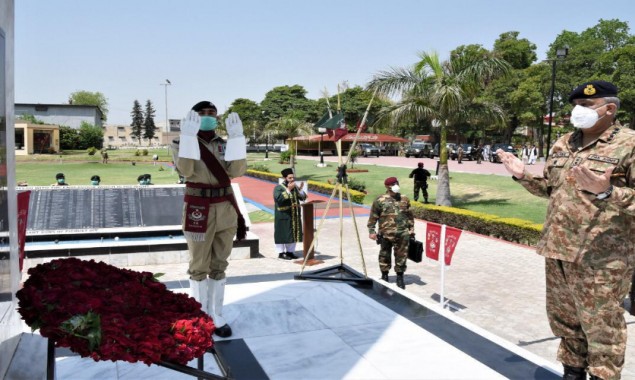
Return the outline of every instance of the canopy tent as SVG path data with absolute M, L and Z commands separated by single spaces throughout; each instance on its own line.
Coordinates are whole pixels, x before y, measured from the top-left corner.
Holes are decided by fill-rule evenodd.
M 318 135 L 300 136 L 288 140 L 289 145 L 293 147 L 297 145 L 297 154 L 312 154 L 317 155 L 320 149 L 327 154 L 335 155 L 335 136 L 329 136 L 326 134 Z M 384 134 L 360 133 L 357 143 L 369 143 L 381 146 L 396 145 L 400 143 L 406 143 L 410 140 L 394 136 Z M 341 137 L 343 151 L 348 151 L 357 133 L 349 133 Z M 396 155 L 398 150 L 396 147 L 386 152 L 385 154 Z

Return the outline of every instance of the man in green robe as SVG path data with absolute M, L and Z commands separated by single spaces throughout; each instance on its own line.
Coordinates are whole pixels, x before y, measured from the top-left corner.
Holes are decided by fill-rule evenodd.
M 295 180 L 295 176 L 291 167 L 281 171 L 284 181 L 274 188 L 273 195 L 275 205 L 274 218 L 274 241 L 279 258 L 285 260 L 290 260 L 298 258 L 294 254 L 296 242 L 302 242 L 303 236 L 301 218 L 300 201 L 306 200 L 307 195 L 303 189 L 305 183 L 296 184 Z

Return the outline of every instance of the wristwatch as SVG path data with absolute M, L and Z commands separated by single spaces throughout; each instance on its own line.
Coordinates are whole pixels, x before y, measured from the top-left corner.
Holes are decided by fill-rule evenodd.
M 601 200 L 603 200 L 609 197 L 612 193 L 613 189 L 613 185 L 610 185 L 608 189 L 602 193 L 596 194 L 596 199 Z

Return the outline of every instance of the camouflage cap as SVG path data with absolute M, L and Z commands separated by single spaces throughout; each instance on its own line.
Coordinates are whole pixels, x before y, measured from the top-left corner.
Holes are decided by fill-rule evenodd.
M 592 81 L 586 82 L 580 85 L 573 90 L 568 99 L 570 103 L 576 99 L 602 98 L 605 97 L 616 97 L 618 92 L 618 88 L 614 84 L 601 80 Z

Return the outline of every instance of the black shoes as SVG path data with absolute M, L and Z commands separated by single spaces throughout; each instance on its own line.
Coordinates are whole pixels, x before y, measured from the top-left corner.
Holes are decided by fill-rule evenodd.
M 564 369 L 563 380 L 586 380 L 587 376 L 586 377 L 586 372 L 584 368 L 572 367 L 567 365 L 563 365 Z
M 232 331 L 230 326 L 227 324 L 223 325 L 225 326 L 218 327 L 214 330 L 214 334 L 220 337 L 225 338 L 229 337 L 232 335 Z
M 382 272 L 381 276 L 381 280 L 388 282 L 389 282 L 388 272 Z
M 405 289 L 405 285 L 403 275 L 403 273 L 397 273 L 397 276 L 396 283 L 399 288 Z
M 290 260 L 297 259 L 297 258 L 293 253 L 287 252 L 283 252 L 278 254 L 279 259 L 288 260 Z

